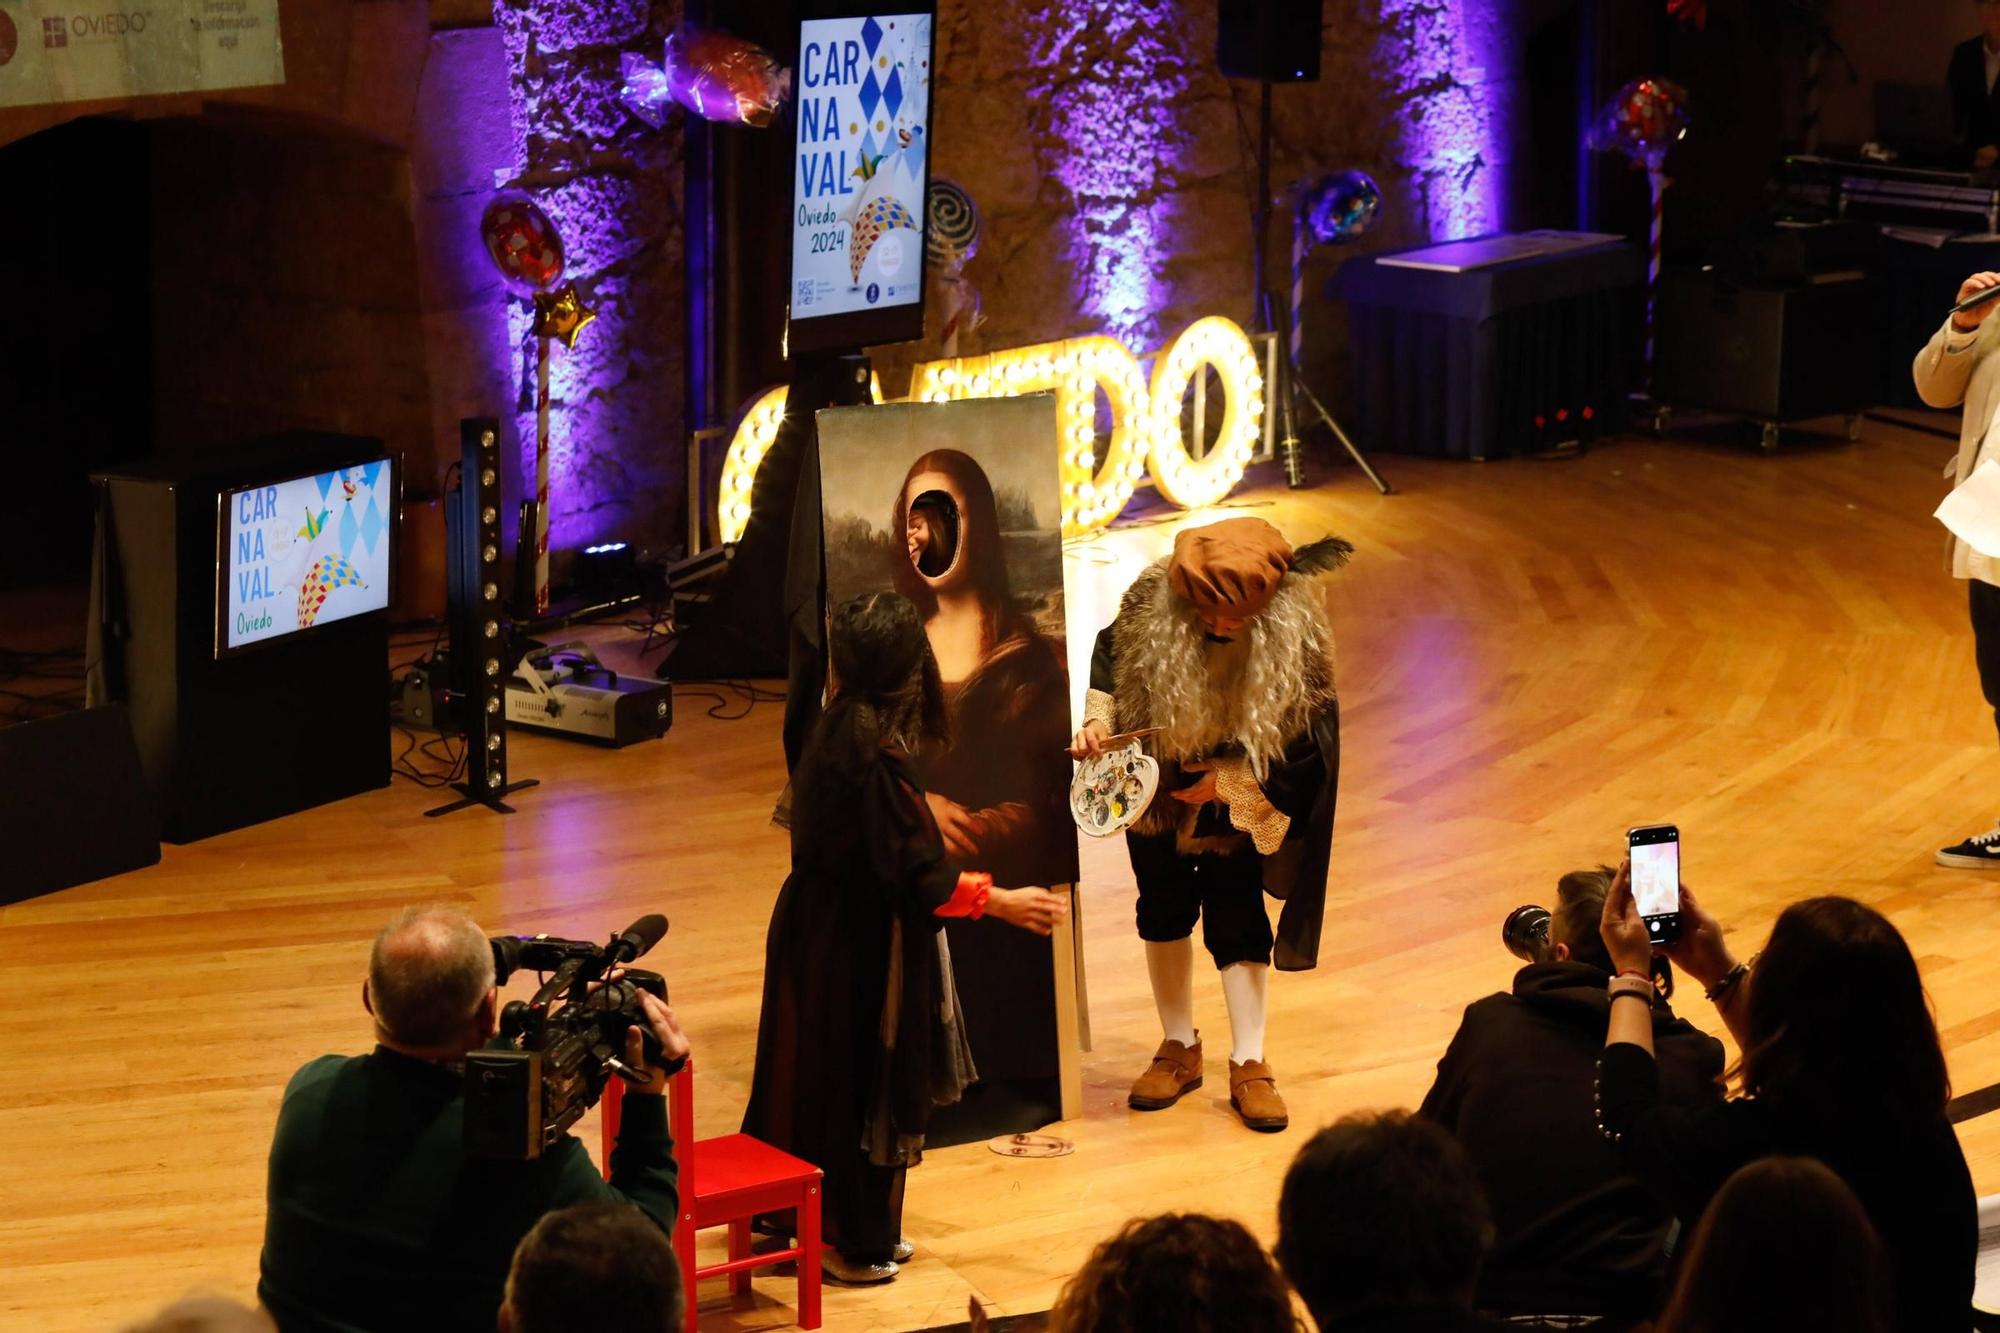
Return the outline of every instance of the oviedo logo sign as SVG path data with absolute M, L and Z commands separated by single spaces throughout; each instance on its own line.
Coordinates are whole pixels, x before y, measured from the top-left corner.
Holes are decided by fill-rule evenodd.
M 10 17 L 5 10 L 0 10 L 0 67 L 8 65 L 18 49 L 18 30 Z
M 1108 525 L 1129 500 L 1136 484 L 1150 472 L 1155 487 L 1173 503 L 1191 509 L 1218 502 L 1241 480 L 1264 424 L 1263 377 L 1255 350 L 1243 329 L 1223 317 L 1206 317 L 1189 326 L 1155 359 L 1149 380 L 1136 356 L 1117 339 L 1100 335 L 918 365 L 913 373 L 910 401 L 933 402 L 1051 392 L 1057 397 L 1064 536 L 1082 536 Z M 753 480 L 784 416 L 788 388 L 779 386 L 758 397 L 739 423 L 724 463 L 717 502 L 718 535 L 725 544 L 740 540 L 748 523 Z M 1182 402 L 1194 376 L 1206 365 L 1217 372 L 1226 398 L 1218 438 L 1199 461 L 1188 452 L 1182 430 Z M 1110 407 L 1111 431 L 1102 465 L 1096 462 L 1096 396 L 1101 389 Z

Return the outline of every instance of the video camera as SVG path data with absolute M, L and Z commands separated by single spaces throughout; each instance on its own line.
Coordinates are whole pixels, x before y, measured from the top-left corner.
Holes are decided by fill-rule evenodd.
M 641 991 L 666 1001 L 667 987 L 661 974 L 623 967 L 655 946 L 669 928 L 665 916 L 649 913 L 604 944 L 544 936 L 491 938 L 497 985 L 504 985 L 514 972 L 525 967 L 548 975 L 532 1000 L 507 1002 L 500 1014 L 500 1033 L 491 1046 L 467 1053 L 465 1073 L 465 1150 L 472 1155 L 522 1160 L 535 1158 L 555 1144 L 601 1096 L 612 1073 L 638 1083 L 646 1076 L 622 1059 L 628 1029 L 637 1025 L 643 1034 L 647 1064 L 661 1064 L 663 1052 L 644 1015 Z

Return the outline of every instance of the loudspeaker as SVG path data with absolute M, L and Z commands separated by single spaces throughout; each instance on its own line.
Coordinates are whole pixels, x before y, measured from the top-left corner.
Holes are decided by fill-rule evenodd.
M 1322 0 L 1219 0 L 1216 65 L 1225 76 L 1277 83 L 1318 81 L 1320 70 Z
M 387 677 L 387 616 L 375 613 L 316 627 L 310 634 L 279 637 L 240 655 L 216 657 L 218 601 L 218 496 L 247 476 L 319 473 L 381 457 L 379 441 L 299 431 L 265 438 L 218 460 L 167 460 L 92 476 L 98 505 L 87 650 L 90 703 L 125 702 L 141 765 L 158 807 L 161 838 L 181 844 L 389 784 L 390 739 L 383 706 Z
M 1657 303 L 1657 339 L 1652 391 L 1656 400 L 1673 405 L 1716 410 L 1766 421 L 1784 421 L 1864 411 L 1875 404 L 1879 386 L 1878 347 L 1870 332 L 1881 327 L 1880 288 L 1862 276 L 1784 287 L 1732 286 L 1708 271 L 1674 270 L 1662 274 Z
M 465 781 L 455 786 L 468 800 L 508 811 L 500 798 L 522 785 L 508 783 L 504 690 L 512 666 L 499 584 L 501 542 L 498 422 L 494 419 L 465 419 L 460 422 L 461 458 L 457 487 L 445 495 L 448 555 L 447 578 L 447 617 L 452 719 L 466 746 Z M 526 527 L 516 536 L 532 562 L 533 530 Z
M 143 776 L 129 715 L 122 705 L 108 705 L 0 728 L 0 789 L 8 794 L 0 804 L 0 846 L 6 847 L 7 869 L 0 877 L 0 904 L 6 904 L 154 864 L 160 860 L 157 815 Z

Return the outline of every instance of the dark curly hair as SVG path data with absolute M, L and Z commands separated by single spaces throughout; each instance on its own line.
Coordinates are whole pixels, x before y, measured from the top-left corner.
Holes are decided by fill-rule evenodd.
M 1197 1214 L 1170 1213 L 1129 1222 L 1118 1234 L 1101 1244 L 1063 1290 L 1049 1319 L 1055 1333 L 1290 1333 L 1299 1328 L 1283 1278 L 1253 1236 L 1238 1222 Z
M 896 593 L 872 593 L 853 598 L 833 609 L 829 617 L 829 657 L 836 694 L 827 715 L 853 713 L 854 735 L 868 746 L 886 744 L 914 752 L 925 744 L 944 744 L 948 734 L 940 674 L 915 606 Z

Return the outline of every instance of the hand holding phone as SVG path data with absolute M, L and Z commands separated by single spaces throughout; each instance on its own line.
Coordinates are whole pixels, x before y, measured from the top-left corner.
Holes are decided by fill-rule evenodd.
M 1632 827 L 1627 833 L 1630 880 L 1636 907 L 1647 928 L 1649 940 L 1656 946 L 1663 947 L 1677 940 L 1681 933 L 1679 834 L 1676 826 L 1669 823 Z

